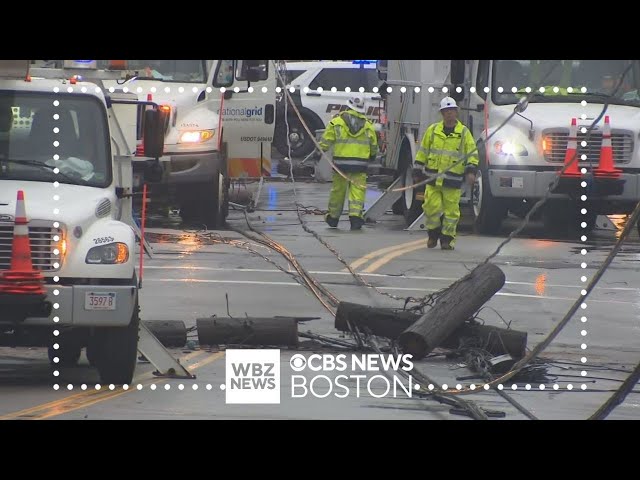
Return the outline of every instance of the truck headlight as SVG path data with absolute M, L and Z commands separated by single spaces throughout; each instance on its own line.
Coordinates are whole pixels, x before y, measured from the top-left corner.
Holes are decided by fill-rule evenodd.
M 194 130 L 192 131 L 184 131 L 180 133 L 179 143 L 202 143 L 207 141 L 213 138 L 214 134 L 214 130 Z
M 86 263 L 91 264 L 121 264 L 127 262 L 129 257 L 129 251 L 127 245 L 123 243 L 117 242 L 91 248 L 87 254 L 86 259 Z
M 507 141 L 505 142 L 499 141 L 494 142 L 494 149 L 496 154 L 501 155 L 527 156 L 528 152 L 523 145 Z

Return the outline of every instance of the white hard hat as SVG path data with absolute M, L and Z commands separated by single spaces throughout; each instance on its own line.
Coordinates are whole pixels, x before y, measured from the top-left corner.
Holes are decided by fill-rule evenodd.
M 440 105 L 440 110 L 446 109 L 449 108 L 457 108 L 456 100 L 450 97 L 446 97 L 441 100 Z
M 354 110 L 360 113 L 365 113 L 366 109 L 365 110 L 364 100 L 362 97 L 356 96 L 354 97 L 349 98 L 348 103 L 349 107 Z

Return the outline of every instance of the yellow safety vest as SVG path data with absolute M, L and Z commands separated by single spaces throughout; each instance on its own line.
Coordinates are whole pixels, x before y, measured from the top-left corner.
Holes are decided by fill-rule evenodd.
M 333 145 L 333 161 L 338 168 L 345 173 L 350 172 L 359 173 L 366 172 L 369 162 L 375 159 L 378 149 L 376 132 L 373 125 L 364 115 L 352 110 L 347 110 L 331 120 L 327 126 L 319 143 L 322 150 L 327 152 Z M 363 125 L 357 132 L 352 133 L 344 117 L 346 115 L 351 115 L 364 120 Z
M 440 186 L 458 188 L 463 184 L 465 170 L 471 170 L 475 172 L 479 163 L 475 141 L 468 128 L 458 121 L 451 135 L 446 136 L 444 132 L 444 122 L 440 121 L 429 126 L 424 135 L 415 162 L 424 166 L 425 174 L 430 175 L 445 172 L 442 177 L 428 183 Z M 470 152 L 474 152 L 461 162 L 458 161 Z

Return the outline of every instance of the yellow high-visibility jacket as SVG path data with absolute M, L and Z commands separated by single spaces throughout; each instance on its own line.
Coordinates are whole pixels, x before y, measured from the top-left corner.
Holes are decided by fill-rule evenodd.
M 333 161 L 340 170 L 346 173 L 352 172 L 357 173 L 367 172 L 369 162 L 375 160 L 378 149 L 377 138 L 373 124 L 362 114 L 353 110 L 347 110 L 331 120 L 327 126 L 319 143 L 321 148 L 325 152 L 333 146 Z
M 463 182 L 465 173 L 476 173 L 479 162 L 475 141 L 468 128 L 458 121 L 452 134 L 446 136 L 444 132 L 444 122 L 440 121 L 429 126 L 424 135 L 415 160 L 416 164 L 423 166 L 426 174 L 431 175 L 445 172 L 442 177 L 428 183 L 433 185 L 460 188 Z M 461 157 L 468 155 L 465 160 L 458 162 Z

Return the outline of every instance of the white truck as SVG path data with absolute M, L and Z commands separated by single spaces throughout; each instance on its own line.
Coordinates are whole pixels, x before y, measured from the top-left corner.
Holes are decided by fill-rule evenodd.
M 228 211 L 228 190 L 233 179 L 253 179 L 271 176 L 271 145 L 274 135 L 275 124 L 276 74 L 271 60 L 126 60 L 115 66 L 112 61 L 99 61 L 97 67 L 107 69 L 120 68 L 127 72 L 128 80 L 107 82 L 106 86 L 135 92 L 141 102 L 150 99 L 168 111 L 169 118 L 165 134 L 164 155 L 160 160 L 163 170 L 162 181 L 152 183 L 154 192 L 174 197 L 184 220 L 199 220 L 212 229 L 223 228 Z M 135 169 L 136 187 L 144 180 Z M 143 149 L 138 148 L 137 157 L 145 157 Z
M 42 69 L 43 79 L 35 69 L 29 69 L 29 60 L 0 61 L 0 113 L 3 119 L 0 135 L 0 270 L 9 270 L 18 190 L 24 192 L 33 267 L 41 272 L 45 280 L 46 298 L 24 309 L 25 295 L 0 295 L 0 345 L 49 346 L 49 358 L 59 358 L 58 366 L 69 366 L 77 362 L 84 346 L 91 363 L 97 368 L 102 382 L 120 384 L 131 383 L 137 359 L 139 316 L 138 283 L 136 273 L 136 239 L 131 217 L 132 171 L 132 147 L 114 113 L 114 108 L 129 109 L 135 121 L 138 103 L 135 95 L 108 95 L 98 78 L 88 81 L 90 73 L 81 62 L 76 65 L 77 69 Z M 144 143 L 147 156 L 160 157 L 163 146 L 163 118 L 156 106 L 145 113 Z M 56 338 L 52 333 L 54 329 L 61 333 Z M 83 81 L 76 74 L 88 77 Z M 110 76 L 102 72 L 103 79 Z
M 400 184 L 412 181 L 411 167 L 426 127 L 441 118 L 437 107 L 444 95 L 451 95 L 458 102 L 461 121 L 470 128 L 477 142 L 480 165 L 478 179 L 474 187 L 463 194 L 463 202 L 470 202 L 475 226 L 479 233 L 496 234 L 508 213 L 524 218 L 535 203 L 544 196 L 563 165 L 572 118 L 577 118 L 579 168 L 587 167 L 587 202 L 582 202 L 580 198 L 585 192 L 578 182 L 570 189 L 555 190 L 540 212 L 547 229 L 561 232 L 586 220 L 587 230 L 593 228 L 597 215 L 628 214 L 640 197 L 640 152 L 637 141 L 640 136 L 640 60 L 389 60 L 379 61 L 378 67 L 387 114 L 386 137 L 388 142 L 382 166 L 403 179 Z M 614 164 L 621 174 L 614 187 L 590 175 L 599 166 L 604 117 L 598 123 L 587 144 L 581 145 L 587 134 L 582 131 L 590 126 L 603 109 L 605 102 L 609 102 L 606 114 L 610 118 Z M 421 213 L 423 187 L 417 192 L 410 190 L 392 205 L 394 213 L 405 214 L 407 226 L 411 225 Z M 621 87 L 613 97 L 611 87 L 624 74 Z M 516 114 L 502 129 L 497 129 L 515 110 Z M 580 208 L 587 208 L 587 215 L 580 215 Z M 527 104 L 522 99 L 533 92 Z M 392 88 L 392 93 L 386 93 L 387 86 Z

